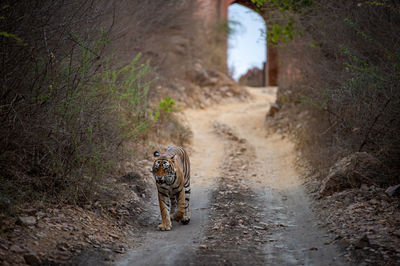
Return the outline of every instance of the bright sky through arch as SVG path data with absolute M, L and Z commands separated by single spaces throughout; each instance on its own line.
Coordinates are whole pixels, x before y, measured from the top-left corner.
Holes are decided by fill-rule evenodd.
M 252 10 L 241 5 L 237 4 L 232 4 L 228 10 L 228 20 L 234 23 L 230 23 L 230 25 L 234 30 L 233 34 L 230 34 L 228 41 L 228 65 L 230 69 L 234 68 L 233 79 L 238 80 L 240 76 L 246 73 L 250 69 L 254 67 L 262 68 L 263 64 L 266 60 L 266 43 L 265 39 L 262 35 L 261 32 L 266 30 L 265 22 L 261 16 Z M 240 23 L 238 26 L 236 22 Z

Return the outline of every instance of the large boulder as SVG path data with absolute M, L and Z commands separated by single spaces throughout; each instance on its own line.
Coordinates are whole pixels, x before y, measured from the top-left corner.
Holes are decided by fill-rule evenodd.
M 347 189 L 360 187 L 363 184 L 379 186 L 383 186 L 389 182 L 389 175 L 386 167 L 376 158 L 370 154 L 365 152 L 357 152 L 349 156 L 343 158 L 336 163 L 330 170 L 328 175 L 322 182 L 320 190 L 320 196 L 326 196 Z
M 200 63 L 196 63 L 193 67 L 189 68 L 186 72 L 186 79 L 191 82 L 201 87 L 209 86 L 214 87 L 233 86 L 237 86 L 237 83 L 231 78 L 225 74 L 221 72 L 208 69 L 204 68 Z
M 215 85 L 218 81 L 218 79 L 211 77 L 210 76 L 207 71 L 203 68 L 201 64 L 197 63 L 196 63 L 193 68 L 189 69 L 186 73 L 186 76 L 188 80 L 198 85 L 202 86 L 206 86 Z

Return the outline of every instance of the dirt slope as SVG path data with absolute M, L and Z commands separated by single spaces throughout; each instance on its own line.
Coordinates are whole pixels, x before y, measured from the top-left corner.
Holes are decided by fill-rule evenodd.
M 185 112 L 194 134 L 191 154 L 192 172 L 192 216 L 190 224 L 186 226 L 175 223 L 171 232 L 160 232 L 155 230 L 160 218 L 155 196 L 151 213 L 150 226 L 145 228 L 142 240 L 139 247 L 116 259 L 115 264 L 120 265 L 240 265 L 244 263 L 250 265 L 344 265 L 337 248 L 331 244 L 331 236 L 319 228 L 310 209 L 310 204 L 294 166 L 295 155 L 292 144 L 278 136 L 265 136 L 264 119 L 268 106 L 274 99 L 275 92 L 273 88 L 249 89 L 254 99 L 248 102 L 233 103 L 211 107 L 203 110 L 189 110 Z

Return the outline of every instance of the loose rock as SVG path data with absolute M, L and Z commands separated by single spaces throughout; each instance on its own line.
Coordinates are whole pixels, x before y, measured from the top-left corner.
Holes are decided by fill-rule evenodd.
M 400 196 L 400 184 L 397 185 L 393 186 L 392 186 L 386 189 L 385 193 L 390 196 L 392 197 L 393 196 Z
M 28 226 L 35 225 L 37 221 L 35 217 L 31 216 L 26 216 L 28 217 L 19 217 L 19 220 L 18 221 L 22 224 Z
M 38 256 L 32 253 L 28 253 L 30 254 L 25 254 L 24 257 L 25 262 L 29 265 L 35 266 L 37 265 L 41 265 L 41 263 L 40 259 L 37 257 Z
M 370 242 L 368 236 L 365 234 L 355 245 L 355 246 L 357 249 L 361 249 L 367 247 L 371 246 L 370 245 Z

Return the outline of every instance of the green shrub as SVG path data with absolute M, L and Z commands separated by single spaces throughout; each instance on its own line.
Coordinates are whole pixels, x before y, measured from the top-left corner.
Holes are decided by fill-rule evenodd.
M 160 119 L 160 117 L 168 117 L 174 112 L 179 111 L 179 110 L 176 106 L 176 101 L 168 96 L 161 100 L 159 104 L 155 109 L 154 111 L 152 110 L 150 110 L 150 114 L 154 121 L 155 120 L 156 121 Z
M 177 102 L 172 98 L 168 96 L 162 99 L 156 107 L 149 111 L 150 116 L 153 120 L 152 127 L 153 137 L 156 142 L 163 143 L 167 142 L 171 144 L 183 146 L 189 143 L 192 137 L 192 133 L 190 129 L 183 121 L 183 117 L 180 117 L 179 114 L 180 108 L 176 106 Z

